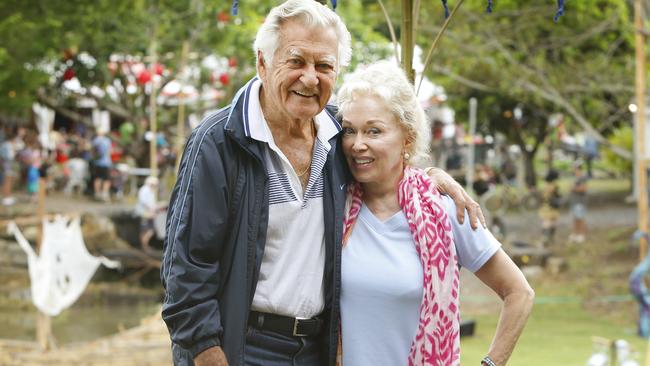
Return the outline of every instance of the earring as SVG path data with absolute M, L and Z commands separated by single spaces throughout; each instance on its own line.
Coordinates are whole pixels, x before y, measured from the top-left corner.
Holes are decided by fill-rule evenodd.
M 410 154 L 408 153 L 404 153 L 404 160 L 407 160 L 407 162 L 410 158 Z

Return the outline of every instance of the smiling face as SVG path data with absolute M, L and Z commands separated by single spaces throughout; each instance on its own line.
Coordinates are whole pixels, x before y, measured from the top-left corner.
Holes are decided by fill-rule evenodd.
M 404 166 L 403 156 L 408 146 L 407 135 L 396 117 L 387 107 L 384 101 L 380 97 L 368 95 L 359 97 L 350 102 L 342 113 L 343 121 L 343 150 L 354 178 L 366 188 L 382 188 L 391 189 L 397 185 L 402 175 Z
M 335 30 L 326 28 L 308 28 L 298 20 L 294 19 L 287 21 L 281 25 L 279 35 L 278 46 L 272 59 L 265 60 L 258 56 L 258 73 L 262 81 L 262 94 L 261 99 L 265 117 L 271 122 L 292 121 L 308 121 L 322 111 L 330 98 L 336 80 L 338 67 L 337 58 L 338 43 Z

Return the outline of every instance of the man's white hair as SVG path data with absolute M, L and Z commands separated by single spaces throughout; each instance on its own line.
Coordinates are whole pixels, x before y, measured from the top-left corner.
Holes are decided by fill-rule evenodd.
M 413 85 L 409 82 L 403 70 L 392 62 L 380 61 L 366 66 L 361 66 L 346 78 L 337 95 L 337 102 L 339 109 L 339 115 L 344 115 L 348 107 L 358 99 L 369 96 L 375 96 L 384 102 L 386 106 L 394 115 L 407 134 L 407 141 L 411 144 L 407 151 L 411 156 L 408 163 L 416 165 L 425 164 L 429 158 L 430 131 L 427 123 L 425 114 L 415 94 Z
M 253 45 L 253 49 L 256 54 L 259 49 L 262 53 L 263 59 L 267 62 L 272 61 L 279 42 L 280 31 L 280 27 L 282 23 L 290 19 L 297 19 L 302 22 L 305 26 L 312 28 L 321 27 L 331 27 L 336 31 L 338 42 L 338 67 L 344 67 L 348 65 L 351 57 L 351 36 L 340 17 L 326 6 L 321 4 L 314 0 L 289 0 L 272 9 L 261 26 L 258 31 Z

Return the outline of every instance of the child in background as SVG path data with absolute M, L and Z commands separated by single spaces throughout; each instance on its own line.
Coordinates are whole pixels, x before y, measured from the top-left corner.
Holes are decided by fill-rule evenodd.
M 159 184 L 158 178 L 152 176 L 146 177 L 145 184 L 138 190 L 138 201 L 135 210 L 136 215 L 140 217 L 140 242 L 143 250 L 147 253 L 150 249 L 149 242 L 155 233 L 154 222 L 154 218 L 158 210 L 157 199 L 158 184 Z
M 587 230 L 585 219 L 586 215 L 586 196 L 588 176 L 584 172 L 582 165 L 578 163 L 575 166 L 574 174 L 575 178 L 571 191 L 570 199 L 571 205 L 571 211 L 573 218 L 573 226 L 571 235 L 569 237 L 569 241 L 572 242 L 581 243 L 585 241 Z
M 40 165 L 40 155 L 37 149 L 32 152 L 31 160 L 27 169 L 27 177 L 26 175 L 27 183 L 27 191 L 29 195 L 32 202 L 36 201 L 38 192 L 40 175 L 39 171 Z

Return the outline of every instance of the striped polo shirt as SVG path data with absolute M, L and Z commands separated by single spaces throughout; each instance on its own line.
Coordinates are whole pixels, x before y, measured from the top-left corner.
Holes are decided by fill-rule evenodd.
M 341 131 L 341 127 L 337 120 L 324 109 L 314 119 L 317 135 L 313 150 L 309 181 L 304 192 L 299 178 L 287 158 L 276 145 L 272 134 L 262 112 L 259 97 L 261 81 L 255 79 L 248 84 L 244 97 L 244 118 L 245 130 L 248 137 L 264 143 L 263 155 L 267 169 L 269 188 L 269 218 L 265 248 L 258 281 L 252 305 L 252 310 L 296 317 L 312 317 L 321 313 L 324 308 L 324 286 L 323 281 L 325 258 L 324 216 L 323 197 L 324 178 L 323 174 L 328 152 L 331 147 L 328 141 Z

